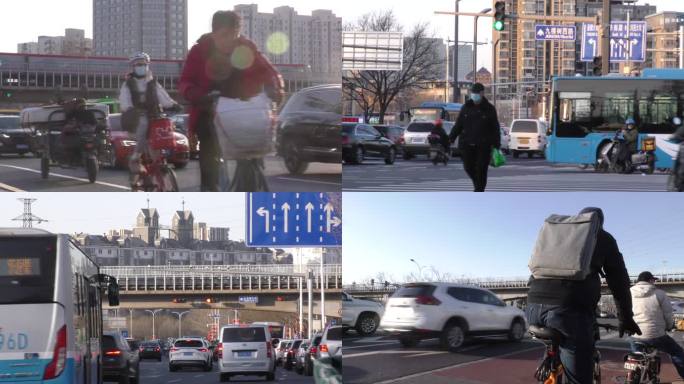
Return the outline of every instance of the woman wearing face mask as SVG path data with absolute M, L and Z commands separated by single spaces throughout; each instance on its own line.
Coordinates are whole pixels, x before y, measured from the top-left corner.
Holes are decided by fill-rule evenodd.
M 131 157 L 129 166 L 132 174 L 140 173 L 140 156 L 147 147 L 148 121 L 159 116 L 162 107 L 166 109 L 182 110 L 179 104 L 174 101 L 152 75 L 150 68 L 150 56 L 142 51 L 134 54 L 128 59 L 132 70 L 125 83 L 121 87 L 119 99 L 122 116 L 121 122 L 123 129 L 131 132 L 135 131 L 137 144 L 134 152 Z

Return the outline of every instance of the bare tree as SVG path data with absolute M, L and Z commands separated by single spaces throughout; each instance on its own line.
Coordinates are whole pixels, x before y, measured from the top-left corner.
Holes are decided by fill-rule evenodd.
M 403 69 L 399 71 L 347 71 L 343 77 L 343 91 L 346 99 L 356 103 L 363 109 L 366 120 L 370 113 L 375 112 L 379 113 L 380 123 L 384 123 L 385 116 L 390 106 L 402 93 L 427 87 L 429 83 L 439 78 L 441 67 L 444 63 L 439 54 L 440 47 L 428 32 L 429 25 L 424 22 L 413 27 L 410 33 L 404 38 L 403 61 Z M 380 12 L 367 14 L 360 17 L 355 24 L 347 24 L 344 29 L 359 31 L 392 32 L 402 31 L 403 27 L 398 23 L 392 11 Z

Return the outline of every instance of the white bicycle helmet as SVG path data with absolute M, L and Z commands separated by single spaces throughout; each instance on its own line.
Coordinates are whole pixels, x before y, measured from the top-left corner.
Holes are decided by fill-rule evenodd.
M 138 62 L 143 62 L 146 64 L 150 64 L 151 58 L 150 60 L 150 56 L 146 53 L 144 52 L 139 52 L 135 53 L 129 57 L 129 63 L 132 65 Z

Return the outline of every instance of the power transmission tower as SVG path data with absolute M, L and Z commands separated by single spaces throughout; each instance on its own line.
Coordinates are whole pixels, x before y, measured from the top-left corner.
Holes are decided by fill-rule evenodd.
M 21 198 L 16 199 L 23 202 L 24 206 L 24 210 L 23 214 L 13 219 L 13 221 L 23 221 L 23 228 L 32 228 L 34 220 L 39 224 L 43 222 L 47 222 L 48 221 L 32 214 L 31 207 L 33 202 L 37 201 L 37 199 L 27 198 Z

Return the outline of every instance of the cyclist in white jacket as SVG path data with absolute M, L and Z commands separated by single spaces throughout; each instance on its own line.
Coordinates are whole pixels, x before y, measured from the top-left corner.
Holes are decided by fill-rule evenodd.
M 636 349 L 634 342 L 639 342 L 652 346 L 665 353 L 669 354 L 674 365 L 679 375 L 684 379 L 684 349 L 666 333 L 674 327 L 673 311 L 670 300 L 664 291 L 656 288 L 655 283 L 657 279 L 650 272 L 644 271 L 638 277 L 637 282 L 631 289 L 634 318 L 642 332 L 641 336 L 634 335 L 632 341 L 632 350 Z

